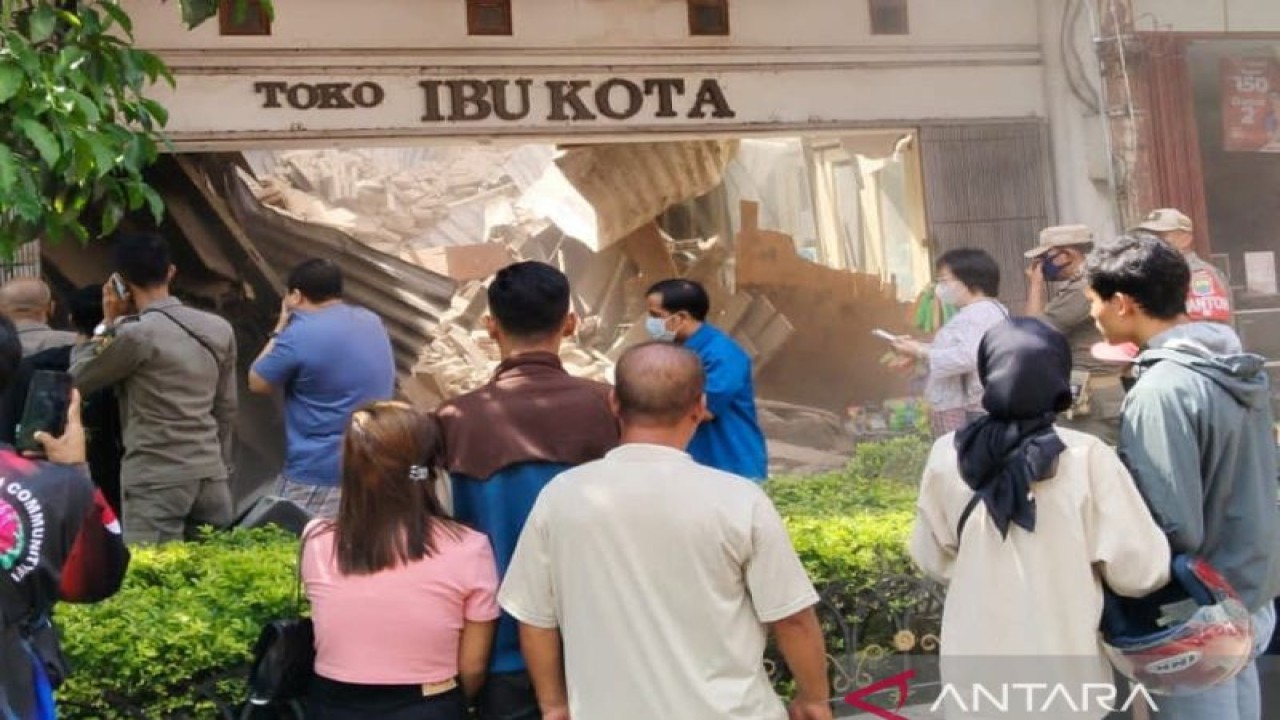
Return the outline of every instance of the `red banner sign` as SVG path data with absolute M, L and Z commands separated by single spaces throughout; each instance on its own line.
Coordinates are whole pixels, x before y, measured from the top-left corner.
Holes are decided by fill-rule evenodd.
M 1266 152 L 1280 152 L 1280 64 L 1268 57 L 1234 57 L 1221 60 L 1221 74 L 1224 127 L 1224 146 L 1227 151 Z

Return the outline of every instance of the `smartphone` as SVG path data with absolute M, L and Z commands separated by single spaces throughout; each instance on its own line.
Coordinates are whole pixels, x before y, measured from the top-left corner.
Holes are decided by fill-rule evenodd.
M 892 334 L 882 329 L 877 328 L 872 330 L 871 333 L 875 336 L 889 342 L 894 342 L 898 340 L 898 336 Z
M 118 273 L 113 273 L 110 278 L 114 290 L 118 297 L 122 299 L 126 298 L 128 294 L 127 286 L 119 275 Z
M 35 433 L 43 431 L 57 437 L 64 433 L 72 391 L 72 379 L 68 373 L 44 370 L 38 370 L 32 375 L 21 420 L 17 429 L 15 446 L 18 451 L 42 451 L 43 447 L 34 437 Z

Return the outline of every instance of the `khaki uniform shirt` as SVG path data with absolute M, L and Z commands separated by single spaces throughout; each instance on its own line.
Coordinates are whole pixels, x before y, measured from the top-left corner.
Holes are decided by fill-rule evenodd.
M 1098 360 L 1092 356 L 1091 349 L 1094 344 L 1104 340 L 1090 313 L 1090 302 L 1085 292 L 1086 286 L 1084 277 L 1076 277 L 1064 283 L 1048 302 L 1042 315 L 1043 319 L 1065 335 L 1071 348 L 1073 369 L 1089 371 L 1091 375 L 1118 376 L 1122 369 L 1121 365 Z
M 83 394 L 114 385 L 120 398 L 125 454 L 122 465 L 122 480 L 133 487 L 164 486 L 204 479 L 228 477 L 231 460 L 231 434 L 237 406 L 236 349 L 232 328 L 223 318 L 185 306 L 175 298 L 166 298 L 151 305 L 138 315 L 124 318 L 105 334 L 74 348 L 70 370 L 77 387 Z
M 22 348 L 22 356 L 26 357 L 50 348 L 61 347 L 75 344 L 77 340 L 77 333 L 52 329 L 45 323 L 24 320 L 15 322 L 17 331 Z

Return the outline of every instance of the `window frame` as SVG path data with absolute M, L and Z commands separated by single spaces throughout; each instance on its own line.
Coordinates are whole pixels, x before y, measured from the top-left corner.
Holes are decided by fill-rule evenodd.
M 511 0 L 467 0 L 467 28 L 468 36 L 513 36 L 513 12 Z M 481 19 L 481 12 L 497 8 L 504 14 L 504 25 L 492 27 L 484 25 Z

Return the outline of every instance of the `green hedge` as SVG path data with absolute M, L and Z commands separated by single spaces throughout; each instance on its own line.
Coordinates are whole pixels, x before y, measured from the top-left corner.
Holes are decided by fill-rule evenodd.
M 135 550 L 124 588 L 111 600 L 91 606 L 58 605 L 55 620 L 62 633 L 64 650 L 72 667 L 72 675 L 57 694 L 63 716 L 69 718 L 214 718 L 214 703 L 203 695 L 216 695 L 230 702 L 244 692 L 241 669 L 249 660 L 251 646 L 264 623 L 289 613 L 293 605 L 297 539 L 279 530 L 257 530 L 215 534 L 199 543 L 178 543 Z
M 216 702 L 231 703 L 244 699 L 244 673 L 253 643 L 263 623 L 292 613 L 297 539 L 277 530 L 256 530 L 214 534 L 197 543 L 182 543 L 136 550 L 124 588 L 111 600 L 92 606 L 60 605 L 55 616 L 74 673 L 58 694 L 63 718 L 215 718 Z M 915 437 L 863 445 L 844 470 L 817 476 L 773 479 L 766 487 L 784 518 L 796 549 L 816 583 L 839 581 L 867 587 L 883 576 L 913 572 L 905 547 L 913 516 L 915 489 L 928 448 L 924 440 Z
M 784 518 L 795 548 L 815 582 L 842 581 L 865 587 L 884 575 L 915 572 L 906 550 L 913 520 L 917 485 L 930 447 L 926 439 L 916 435 L 859 446 L 852 461 L 842 470 L 814 476 L 771 479 L 766 488 Z

